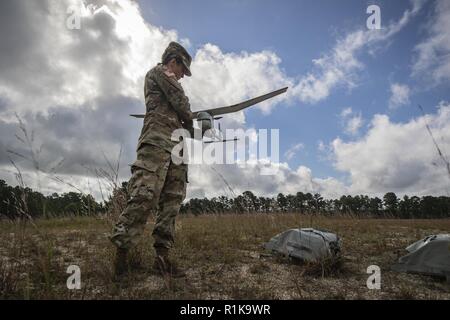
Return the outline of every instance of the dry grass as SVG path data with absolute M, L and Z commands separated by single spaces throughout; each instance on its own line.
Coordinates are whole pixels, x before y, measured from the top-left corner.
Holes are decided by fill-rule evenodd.
M 70 218 L 36 221 L 34 226 L 0 221 L 0 298 L 5 299 L 248 299 L 450 299 L 450 284 L 441 280 L 423 276 L 397 273 L 390 271 L 390 267 L 408 244 L 429 234 L 448 232 L 450 228 L 450 220 L 386 220 L 312 217 L 289 214 L 277 215 L 238 215 L 183 217 L 178 220 L 176 246 L 172 253 L 188 271 L 187 279 L 163 279 L 150 272 L 153 256 L 151 232 L 153 221 L 149 221 L 144 236 L 132 256 L 132 264 L 136 271 L 119 283 L 111 281 L 114 249 L 107 238 L 111 225 L 110 221 L 92 218 Z M 343 259 L 339 265 L 295 264 L 288 260 L 268 255 L 260 246 L 278 232 L 297 227 L 312 227 L 333 230 L 343 239 Z M 68 290 L 66 286 L 66 268 L 73 264 L 81 266 L 82 290 Z M 379 265 L 382 271 L 382 290 L 370 290 L 366 288 L 367 267 L 373 264 Z

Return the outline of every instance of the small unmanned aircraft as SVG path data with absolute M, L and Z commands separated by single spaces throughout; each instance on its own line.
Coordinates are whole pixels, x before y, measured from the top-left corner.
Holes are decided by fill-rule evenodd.
M 271 98 L 286 92 L 288 87 L 280 89 L 240 103 L 229 106 L 210 109 L 198 111 L 193 112 L 194 119 L 199 122 L 203 133 L 210 129 L 214 129 L 214 120 L 218 120 L 222 118 L 222 115 L 237 112 Z M 137 118 L 144 118 L 146 114 L 131 114 L 130 116 Z M 203 143 L 223 142 L 232 141 L 236 141 L 236 139 L 232 140 L 206 141 Z M 221 132 L 220 126 L 219 122 L 219 132 Z

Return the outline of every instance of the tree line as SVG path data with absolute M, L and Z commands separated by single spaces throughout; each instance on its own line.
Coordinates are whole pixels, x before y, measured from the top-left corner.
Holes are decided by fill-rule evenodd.
M 348 195 L 342 196 L 338 199 L 325 199 L 319 194 L 298 192 L 294 195 L 280 193 L 275 197 L 258 197 L 250 191 L 245 191 L 242 195 L 232 198 L 222 196 L 209 199 L 205 198 L 201 199 L 194 198 L 182 205 L 181 212 L 195 214 L 250 213 L 274 213 L 285 212 L 305 214 L 315 214 L 330 215 L 345 214 L 360 217 L 387 217 L 408 219 L 413 218 L 445 218 L 450 217 L 450 197 L 442 196 L 437 197 L 431 196 L 405 196 L 401 199 L 393 192 L 386 193 L 382 198 L 359 195 L 354 196 Z
M 263 197 L 254 195 L 251 191 L 245 191 L 241 195 L 231 198 L 224 196 L 203 199 L 193 198 L 183 203 L 180 210 L 180 214 L 192 214 L 196 215 L 209 214 L 276 213 L 288 213 L 334 215 L 344 214 L 361 217 L 422 218 L 450 218 L 450 197 L 442 196 L 437 197 L 431 196 L 405 196 L 399 199 L 394 192 L 388 192 L 381 198 L 362 195 L 345 195 L 337 199 L 325 199 L 319 194 L 298 192 L 294 195 L 280 193 L 275 197 Z M 10 186 L 4 181 L 0 179 L 0 218 L 8 218 L 13 219 L 25 216 L 36 218 L 42 217 L 47 218 L 62 216 L 85 216 L 106 214 L 116 200 L 111 196 L 103 202 L 97 202 L 92 196 L 74 192 L 60 194 L 54 193 L 48 196 L 42 194 L 29 188 L 15 187 Z M 113 194 L 125 194 L 125 202 L 127 182 L 123 182 L 118 192 Z
M 104 203 L 99 203 L 90 195 L 86 195 L 79 193 L 72 192 L 61 194 L 54 193 L 48 196 L 44 196 L 41 192 L 34 191 L 30 188 L 17 186 L 13 187 L 8 185 L 4 180 L 0 180 L 0 218 L 8 218 L 12 219 L 21 218 L 38 218 L 42 217 L 47 218 L 70 215 L 71 216 L 80 216 L 101 214 L 105 212 L 106 208 Z

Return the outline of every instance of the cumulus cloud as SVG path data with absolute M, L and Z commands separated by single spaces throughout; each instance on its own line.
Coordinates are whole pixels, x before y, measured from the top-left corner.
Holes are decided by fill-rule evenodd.
M 81 0 L 44 1 L 6 0 L 0 2 L 0 36 L 2 44 L 0 83 L 0 169 L 9 182 L 14 170 L 8 162 L 8 148 L 26 156 L 31 152 L 16 136 L 18 123 L 13 112 L 20 114 L 26 126 L 35 132 L 34 137 L 42 166 L 46 170 L 63 159 L 57 174 L 75 183 L 79 182 L 85 187 L 93 187 L 83 179 L 96 179 L 88 167 L 107 166 L 106 158 L 114 159 L 123 145 L 120 178 L 125 180 L 130 176 L 127 164 L 133 161 L 141 123 L 128 117 L 129 113 L 143 113 L 143 81 L 146 71 L 156 64 L 168 43 L 175 40 L 191 47 L 189 39 L 179 39 L 177 32 L 157 27 L 144 20 L 137 2 L 129 0 Z M 314 61 L 315 69 L 306 75 L 290 78 L 282 71 L 280 58 L 272 51 L 228 53 L 222 51 L 217 45 L 208 43 L 201 46 L 194 52 L 193 77 L 185 80 L 183 84 L 192 104 L 193 110 L 228 105 L 285 86 L 291 87 L 287 94 L 259 105 L 262 112 L 268 113 L 280 100 L 313 102 L 327 98 L 333 89 L 342 85 L 350 88 L 355 86 L 356 72 L 364 67 L 357 57 L 361 50 L 390 38 L 406 25 L 420 7 L 420 2 L 414 2 L 413 8 L 406 11 L 400 21 L 379 32 L 356 31 L 339 40 L 332 50 Z M 258 160 L 253 167 L 226 166 L 223 173 L 236 189 L 242 191 L 251 188 L 261 193 L 293 192 L 310 190 L 328 195 L 343 193 L 347 188 L 334 178 L 322 179 L 313 178 L 310 169 L 302 166 L 296 170 L 280 163 L 281 174 L 275 177 L 254 175 L 261 165 Z M 191 192 L 208 194 L 223 185 L 212 170 L 194 166 L 191 172 Z M 81 30 L 71 30 L 66 27 L 67 9 L 71 6 L 80 6 Z M 227 127 L 242 128 L 246 122 L 243 112 L 232 115 L 224 120 Z M 48 191 L 63 191 L 71 189 L 56 184 L 42 175 L 42 181 Z M 33 164 L 19 157 L 18 161 L 28 177 L 33 178 Z
M 188 197 L 210 197 L 222 195 L 233 197 L 247 190 L 251 190 L 255 194 L 261 196 L 274 196 L 281 192 L 287 194 L 293 194 L 300 192 L 320 193 L 327 198 L 336 198 L 347 192 L 346 187 L 336 179 L 330 177 L 325 179 L 314 178 L 310 169 L 304 166 L 300 166 L 295 170 L 291 169 L 287 163 L 271 164 L 264 160 L 250 162 L 243 166 L 238 164 L 234 165 L 218 165 L 205 168 L 206 167 L 196 165 L 190 166 L 190 176 L 196 176 L 195 180 L 191 181 L 191 185 L 188 189 Z M 277 175 L 271 176 L 260 175 L 261 168 L 268 165 L 275 166 L 278 171 Z
M 406 85 L 401 84 L 397 83 L 393 83 L 390 88 L 391 94 L 391 96 L 389 100 L 389 108 L 393 109 L 399 107 L 403 105 L 408 105 L 410 102 L 410 88 Z
M 192 70 L 194 74 L 201 75 L 195 78 L 186 79 L 186 89 L 197 109 L 201 109 L 225 106 L 275 90 L 285 86 L 292 86 L 292 82 L 282 71 L 280 67 L 281 59 L 274 53 L 269 51 L 265 51 L 254 53 L 240 52 L 242 53 L 223 53 L 219 47 L 208 43 L 198 49 L 195 55 Z M 263 112 L 268 113 L 272 107 L 285 96 L 280 96 L 258 105 Z
M 1 58 L 0 95 L 12 101 L 17 110 L 44 111 L 53 106 L 58 105 L 77 107 L 100 96 L 113 94 L 142 99 L 142 82 L 146 71 L 160 60 L 161 54 L 169 41 L 177 40 L 189 45 L 189 39 L 179 39 L 176 31 L 159 28 L 144 21 L 137 2 L 112 0 L 106 1 L 92 0 L 83 2 L 79 0 L 43 1 L 36 4 L 21 0 L 16 1 L 8 0 L 2 2 L 1 33 L 4 50 Z M 286 97 L 298 99 L 304 102 L 316 102 L 327 97 L 331 89 L 341 84 L 353 85 L 354 73 L 363 65 L 356 59 L 356 53 L 369 44 L 377 43 L 390 37 L 403 27 L 417 10 L 415 5 L 414 9 L 406 11 L 400 22 L 391 25 L 383 32 L 356 31 L 338 42 L 331 52 L 313 61 L 318 69 L 295 81 L 287 76 L 280 67 L 281 59 L 271 51 L 231 53 L 223 53 L 219 47 L 213 44 L 204 44 L 194 55 L 193 72 L 203 76 L 186 80 L 186 87 L 195 108 L 226 105 L 285 86 L 293 87 Z M 81 6 L 81 30 L 71 30 L 66 27 L 67 9 L 71 6 Z M 279 97 L 259 105 L 263 112 L 269 112 L 274 105 L 285 97 Z M 236 121 L 243 123 L 243 114 L 235 116 Z M 15 30 L 14 35 L 7 30 Z
M 90 193 L 94 193 L 99 200 L 100 194 L 97 185 L 99 175 L 94 171 L 100 169 L 105 170 L 110 174 L 115 175 L 109 164 L 115 164 L 120 161 L 118 173 L 120 178 L 130 176 L 130 169 L 128 165 L 134 161 L 136 144 L 140 129 L 135 120 L 128 117 L 123 108 L 124 104 L 135 112 L 141 109 L 141 102 L 134 98 L 120 97 L 100 98 L 92 101 L 80 111 L 69 107 L 50 108 L 46 114 L 42 113 L 34 114 L 28 113 L 20 118 L 21 124 L 0 120 L 0 178 L 5 180 L 12 184 L 16 184 L 14 174 L 18 172 L 9 161 L 13 160 L 24 176 L 25 183 L 32 188 L 38 189 L 44 192 L 78 191 L 73 186 Z M 95 187 L 85 188 L 89 179 L 95 182 Z M 105 179 L 100 179 L 103 184 L 109 184 Z
M 443 0 L 439 0 L 435 2 L 435 9 L 431 20 L 432 22 L 427 25 L 428 37 L 422 42 L 417 45 L 415 49 L 417 53 L 413 67 L 413 74 L 416 76 L 425 77 L 427 81 L 431 80 L 433 85 L 448 82 L 450 78 L 450 2 Z
M 0 31 L 2 42 L 0 85 L 0 117 L 2 136 L 0 143 L 0 166 L 11 173 L 7 150 L 12 150 L 21 155 L 27 154 L 29 159 L 30 147 L 22 143 L 15 135 L 21 131 L 14 113 L 19 113 L 25 126 L 34 133 L 36 149 L 42 150 L 40 155 L 41 169 L 59 159 L 65 159 L 59 173 L 78 175 L 85 171 L 84 166 L 106 166 L 102 152 L 107 154 L 124 146 L 122 162 L 126 164 L 132 162 L 135 155 L 135 147 L 141 124 L 138 120 L 128 117 L 128 113 L 142 113 L 144 109 L 143 102 L 143 80 L 146 72 L 159 61 L 163 51 L 170 41 L 179 41 L 190 47 L 190 39 L 179 39 L 176 31 L 162 29 L 144 21 L 136 1 L 100 0 L 79 1 L 75 0 L 33 2 L 21 0 L 7 0 L 0 3 Z M 267 51 L 256 53 L 224 53 L 215 45 L 207 44 L 198 49 L 194 57 L 193 72 L 203 76 L 184 83 L 194 110 L 232 104 L 246 98 L 272 90 L 288 83 L 279 68 L 280 60 L 274 53 Z M 81 18 L 81 28 L 73 30 L 66 27 L 69 8 L 78 7 Z M 245 122 L 244 113 L 239 113 L 225 120 L 227 127 L 242 127 Z M 33 164 L 20 157 L 16 160 L 26 170 L 33 170 Z M 260 106 L 264 110 L 277 102 L 273 100 Z M 129 171 L 125 164 L 120 177 L 129 176 Z
M 100 1 L 86 1 L 87 5 L 77 0 L 31 2 L 22 0 L 16 1 L 2 1 L 0 24 L 2 44 L 7 49 L 0 59 L 2 71 L 0 75 L 0 94 L 8 98 L 15 110 L 20 112 L 35 111 L 46 112 L 49 108 L 61 105 L 77 108 L 99 97 L 122 95 L 142 99 L 142 80 L 148 68 L 158 62 L 160 54 L 168 43 L 178 37 L 175 31 L 168 31 L 146 24 L 141 15 L 137 3 L 130 1 L 109 0 L 107 6 Z M 67 28 L 66 21 L 69 16 L 66 9 L 72 6 L 80 6 L 81 28 L 73 30 Z M 11 30 L 19 30 L 12 34 Z
M 0 153 L 0 165 L 9 163 L 6 150 L 9 149 L 30 159 L 32 150 L 40 150 L 40 160 L 42 168 L 60 158 L 64 158 L 64 172 L 69 173 L 80 173 L 80 165 L 91 165 L 98 166 L 104 163 L 103 153 L 108 154 L 113 150 L 118 150 L 122 144 L 126 162 L 130 162 L 134 155 L 139 128 L 133 125 L 134 120 L 128 117 L 122 110 L 124 105 L 138 111 L 140 105 L 140 101 L 125 97 L 113 97 L 115 98 L 99 99 L 91 102 L 92 108 L 86 107 L 81 111 L 66 107 L 61 107 L 48 110 L 48 115 L 41 113 L 35 114 L 27 114 L 21 119 L 22 125 L 11 122 L 0 120 L 0 132 L 2 136 L 1 143 L 3 147 Z M 24 160 L 21 166 L 26 169 L 31 169 L 33 165 Z M 25 137 L 24 128 L 29 139 L 29 144 Z M 103 125 L 99 126 L 97 121 L 101 121 Z
M 37 4 L 21 0 L 16 1 L 8 0 L 2 3 L 0 24 L 2 44 L 6 49 L 0 60 L 2 71 L 0 75 L 0 95 L 11 100 L 17 111 L 45 111 L 56 105 L 70 106 L 77 108 L 100 96 L 121 95 L 143 100 L 142 84 L 146 72 L 159 61 L 163 51 L 170 41 L 179 41 L 190 47 L 190 39 L 179 39 L 176 31 L 159 28 L 144 20 L 137 2 L 125 0 L 93 1 L 68 0 L 60 1 L 41 1 Z M 292 84 L 279 67 L 281 60 L 275 53 L 268 51 L 252 53 L 223 53 L 219 47 L 208 43 L 199 48 L 195 53 L 192 69 L 195 75 L 202 75 L 185 81 L 185 87 L 195 109 L 224 106 Z M 80 6 L 81 27 L 78 31 L 66 28 L 67 8 Z M 267 113 L 281 98 L 276 98 L 257 106 Z M 243 123 L 243 114 L 235 116 L 236 121 Z M 16 30 L 15 34 L 9 33 L 12 29 Z
M 450 148 L 450 142 L 446 137 L 450 137 L 450 104 L 442 102 L 439 106 L 439 112 L 434 115 L 428 115 L 413 119 L 405 123 L 394 123 L 385 115 L 376 115 L 372 120 L 370 128 L 364 137 L 352 142 L 345 142 L 339 137 L 332 142 L 332 150 L 336 169 L 349 174 L 351 181 L 349 192 L 356 194 L 362 193 L 367 194 L 382 194 L 389 191 L 405 194 L 447 194 L 450 183 L 450 177 L 442 160 L 437 152 L 430 136 L 427 131 L 426 126 L 428 124 L 436 137 L 441 148 L 446 153 Z
M 0 142 L 0 168 L 3 178 L 13 184 L 15 168 L 9 162 L 11 157 L 20 168 L 28 185 L 47 192 L 73 191 L 73 186 L 86 191 L 93 186 L 84 179 L 96 181 L 96 175 L 92 172 L 97 168 L 106 168 L 115 161 L 122 147 L 119 178 L 126 180 L 130 173 L 127 165 L 134 160 L 136 143 L 141 125 L 139 121 L 128 117 L 129 113 L 143 112 L 143 79 L 147 70 L 158 62 L 163 51 L 170 41 L 179 41 L 190 48 L 190 39 L 179 39 L 176 31 L 159 28 L 143 20 L 138 4 L 134 1 L 100 0 L 79 1 L 75 0 L 30 2 L 22 0 L 1 1 L 0 31 L 3 49 L 0 64 L 2 71 L 0 75 L 0 128 L 2 138 Z M 192 72 L 201 76 L 194 79 L 185 79 L 184 85 L 194 110 L 228 105 L 291 84 L 280 68 L 281 59 L 274 52 L 266 51 L 251 53 L 225 53 L 215 44 L 205 44 L 195 52 Z M 66 27 L 67 9 L 74 6 L 80 9 L 81 28 L 73 30 Z M 232 128 L 242 128 L 245 123 L 244 113 L 240 113 L 227 118 L 225 125 Z M 259 105 L 263 112 L 267 112 L 280 98 Z M 20 115 L 22 125 L 16 120 L 15 113 Z M 27 129 L 29 140 L 25 139 L 23 129 Z

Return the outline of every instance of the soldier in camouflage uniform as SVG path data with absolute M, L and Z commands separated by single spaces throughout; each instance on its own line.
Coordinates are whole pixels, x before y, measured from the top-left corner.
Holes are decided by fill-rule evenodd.
M 188 98 L 186 97 L 183 89 L 178 81 L 185 75 L 191 76 L 190 67 L 192 59 L 186 50 L 179 44 L 175 42 L 171 42 L 162 56 L 162 62 L 153 68 L 146 74 L 144 91 L 145 95 L 146 113 L 142 130 L 137 147 L 137 159 L 131 166 L 132 176 L 128 184 L 128 191 L 130 198 L 125 209 L 120 216 L 114 228 L 110 239 L 117 247 L 115 262 L 115 275 L 121 275 L 127 271 L 127 258 L 128 250 L 136 245 L 143 232 L 146 222 L 151 211 L 157 208 L 157 219 L 153 230 L 154 246 L 156 253 L 153 268 L 161 274 L 170 274 L 174 276 L 184 276 L 184 271 L 169 260 L 168 253 L 174 242 L 175 218 L 186 195 L 187 171 L 187 164 L 174 165 L 171 156 L 171 151 L 180 141 L 171 141 L 171 136 L 174 130 L 182 128 L 192 129 L 192 115 Z

